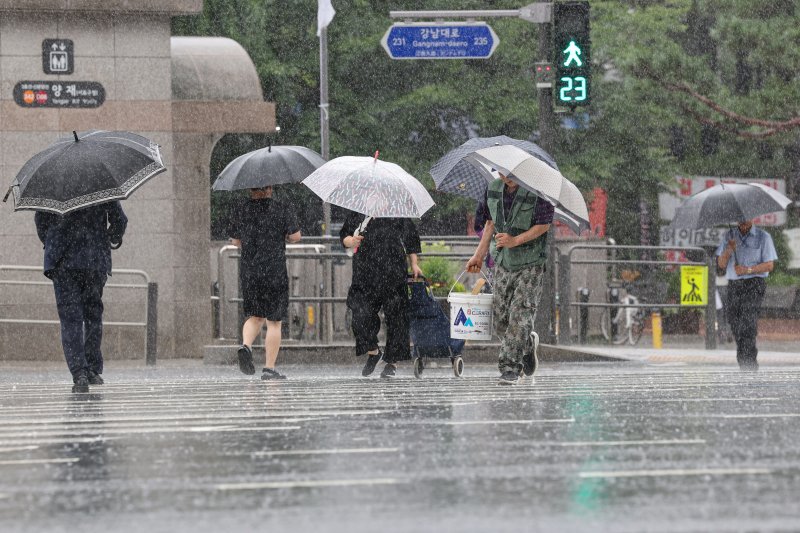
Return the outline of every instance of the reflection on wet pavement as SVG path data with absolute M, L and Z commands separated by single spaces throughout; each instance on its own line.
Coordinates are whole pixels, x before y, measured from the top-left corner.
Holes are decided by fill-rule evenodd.
M 653 367 L 605 363 L 552 365 L 515 387 L 499 387 L 492 367 L 473 365 L 462 379 L 432 372 L 423 379 L 378 380 L 353 377 L 358 371 L 323 366 L 291 368 L 287 382 L 263 382 L 241 377 L 227 368 L 160 368 L 156 371 L 126 370 L 107 373 L 107 384 L 86 395 L 70 394 L 68 385 L 23 372 L 4 377 L 0 387 L 0 528 L 4 531 L 71 531 L 79 523 L 82 531 L 216 531 L 228 526 L 238 531 L 271 528 L 275 531 L 464 531 L 547 530 L 635 531 L 800 529 L 800 513 L 794 501 L 800 487 L 799 368 L 773 368 L 751 375 L 732 368 Z

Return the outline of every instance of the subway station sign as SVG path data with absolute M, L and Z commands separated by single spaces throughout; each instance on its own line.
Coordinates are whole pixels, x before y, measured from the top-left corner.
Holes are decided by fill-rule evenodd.
M 100 83 L 89 81 L 20 81 L 15 86 L 13 90 L 14 101 L 23 108 L 96 108 L 103 104 L 105 99 L 105 89 Z

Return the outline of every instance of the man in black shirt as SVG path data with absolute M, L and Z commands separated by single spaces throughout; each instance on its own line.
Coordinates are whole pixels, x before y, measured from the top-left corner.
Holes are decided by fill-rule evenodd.
M 286 378 L 274 369 L 281 342 L 281 322 L 287 311 L 289 291 L 285 252 L 285 243 L 297 243 L 301 237 L 295 213 L 272 199 L 273 188 L 269 186 L 261 189 L 251 189 L 249 199 L 233 210 L 231 217 L 230 235 L 233 244 L 241 248 L 240 272 L 240 291 L 244 300 L 244 314 L 248 317 L 244 324 L 242 334 L 243 344 L 238 351 L 239 368 L 244 374 L 253 375 L 255 371 L 252 354 L 252 344 L 260 334 L 262 327 L 266 322 L 267 330 L 265 341 L 266 360 L 261 379 L 266 380 Z
M 423 275 L 416 255 L 421 252 L 420 239 L 414 224 L 410 219 L 390 218 L 372 218 L 358 236 L 352 235 L 365 219 L 364 215 L 350 211 L 345 220 L 339 236 L 344 247 L 354 249 L 352 283 L 348 293 L 347 304 L 352 313 L 352 327 L 356 340 L 356 356 L 367 354 L 367 360 L 362 373 L 363 377 L 370 375 L 381 358 L 387 363 L 380 377 L 389 379 L 395 375 L 397 361 L 408 357 L 410 350 L 408 309 L 407 275 L 409 262 L 415 278 Z M 379 350 L 377 336 L 380 329 L 380 319 L 378 314 L 382 309 L 385 316 L 387 336 L 385 354 Z

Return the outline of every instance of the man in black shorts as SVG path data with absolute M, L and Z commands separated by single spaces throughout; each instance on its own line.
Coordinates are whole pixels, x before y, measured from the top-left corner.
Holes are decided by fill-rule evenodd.
M 250 190 L 250 198 L 232 210 L 229 235 L 233 244 L 241 248 L 240 272 L 240 291 L 244 300 L 244 313 L 247 318 L 242 331 L 243 344 L 238 351 L 239 369 L 250 376 L 255 373 L 252 351 L 253 342 L 260 334 L 262 327 L 266 322 L 267 330 L 265 341 L 266 363 L 261 376 L 261 380 L 286 379 L 274 369 L 281 342 L 281 322 L 287 311 L 289 293 L 288 276 L 286 267 L 285 244 L 299 242 L 301 235 L 295 214 L 286 206 L 272 199 L 273 187 Z

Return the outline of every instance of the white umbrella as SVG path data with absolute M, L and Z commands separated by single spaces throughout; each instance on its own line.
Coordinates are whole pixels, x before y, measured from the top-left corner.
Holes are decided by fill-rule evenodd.
M 374 218 L 419 218 L 434 205 L 434 201 L 421 183 L 398 165 L 377 159 L 377 152 L 375 157 L 363 157 L 349 156 L 339 157 L 325 163 L 312 173 L 302 182 L 324 201 Z
M 544 197 L 565 213 L 578 221 L 581 227 L 589 229 L 589 215 L 586 203 L 579 189 L 559 172 L 542 161 L 519 148 L 509 145 L 501 145 L 478 150 L 466 157 L 479 164 L 489 165 L 503 173 L 524 188 Z

